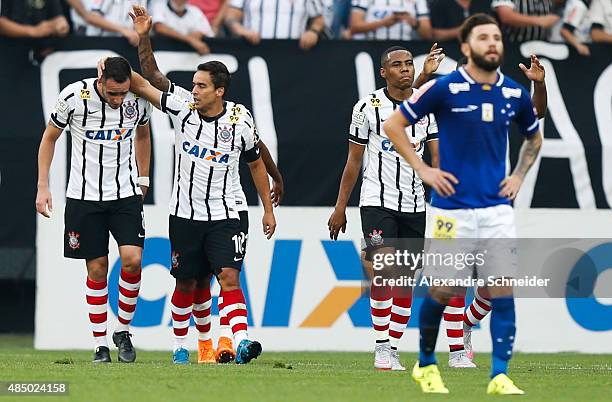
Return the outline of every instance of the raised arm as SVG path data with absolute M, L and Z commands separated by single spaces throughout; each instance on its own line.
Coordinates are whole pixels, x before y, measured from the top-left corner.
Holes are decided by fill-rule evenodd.
M 130 15 L 134 25 L 134 29 L 137 33 L 139 37 L 138 50 L 139 61 L 143 75 L 153 86 L 161 91 L 168 91 L 170 87 L 170 82 L 164 74 L 158 69 L 152 48 L 150 37 L 150 31 L 152 27 L 152 17 L 147 12 L 146 8 L 135 4 Z
M 545 71 L 539 60 L 535 55 L 531 55 L 531 63 L 529 69 L 521 62 L 518 67 L 522 70 L 526 77 L 534 82 L 534 92 L 532 97 L 532 101 L 536 110 L 536 116 L 540 119 L 545 117 L 547 108 L 547 91 L 545 81 Z
M 331 239 L 336 241 L 341 230 L 345 234 L 347 220 L 346 219 L 346 208 L 351 194 L 357 181 L 362 163 L 365 146 L 360 144 L 349 142 L 349 149 L 347 159 L 341 180 L 337 199 L 334 211 L 328 221 L 328 227 Z
M 422 71 L 414 82 L 413 85 L 414 88 L 419 88 L 429 80 L 437 70 L 444 58 L 445 58 L 445 54 L 443 52 L 444 48 L 439 48 L 437 43 L 434 43 L 432 46 L 428 55 L 424 61 Z
M 141 75 L 134 71 L 132 71 L 131 78 L 130 87 L 130 91 L 139 96 L 145 99 L 151 103 L 155 107 L 161 110 L 162 108 L 160 103 L 162 94 L 162 91 L 156 88 L 152 85 L 145 79 Z

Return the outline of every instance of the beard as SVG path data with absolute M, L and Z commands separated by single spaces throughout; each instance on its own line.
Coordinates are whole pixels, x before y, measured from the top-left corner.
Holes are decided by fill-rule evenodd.
M 472 52 L 471 57 L 475 65 L 484 70 L 490 72 L 495 71 L 501 64 L 503 60 L 503 54 L 499 54 L 498 60 L 494 61 L 487 60 L 485 55 L 476 54 L 475 52 Z

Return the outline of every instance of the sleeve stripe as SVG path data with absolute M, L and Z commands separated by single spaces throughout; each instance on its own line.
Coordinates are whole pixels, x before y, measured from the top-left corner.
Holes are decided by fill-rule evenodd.
M 539 123 L 537 119 L 536 117 L 536 119 L 532 125 L 527 128 L 527 131 L 530 132 L 535 129 L 536 129 Z
M 56 114 L 54 113 L 52 113 L 51 116 L 51 118 L 53 122 L 58 128 L 62 128 L 62 129 L 66 127 L 67 125 L 67 123 L 61 123 L 57 118 Z
M 74 93 L 71 93 L 63 99 L 66 101 L 69 101 L 67 100 L 74 96 Z
M 417 115 L 416 114 L 407 103 L 408 102 L 404 102 L 400 107 L 400 111 L 401 109 L 405 116 L 407 111 L 413 119 L 417 119 Z M 406 117 L 408 117 L 407 115 Z
M 163 93 L 162 93 L 160 102 L 161 110 L 162 112 L 166 113 L 167 109 L 167 106 L 166 106 L 168 94 L 169 93 L 165 92 Z
M 349 141 L 360 145 L 366 145 L 368 144 L 368 140 L 366 139 L 359 138 L 353 135 L 349 134 Z

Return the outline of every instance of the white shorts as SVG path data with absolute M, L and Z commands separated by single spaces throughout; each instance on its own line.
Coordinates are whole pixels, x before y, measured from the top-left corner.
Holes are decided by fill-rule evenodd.
M 424 261 L 423 275 L 439 278 L 470 279 L 476 278 L 483 279 L 505 277 L 516 277 L 518 262 L 516 246 L 516 233 L 513 208 L 509 205 L 498 205 L 492 207 L 473 209 L 458 209 L 448 210 L 431 207 L 428 212 L 426 231 L 426 255 Z M 440 255 L 446 258 L 435 258 Z

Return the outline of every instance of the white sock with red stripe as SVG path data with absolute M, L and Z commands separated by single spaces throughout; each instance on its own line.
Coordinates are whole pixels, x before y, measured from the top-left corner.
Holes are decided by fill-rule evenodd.
M 373 327 L 375 333 L 376 343 L 383 343 L 389 341 L 389 330 L 391 317 L 392 305 L 393 304 L 390 289 L 386 287 L 376 286 L 372 282 L 370 290 L 370 299 L 371 315 Z
M 122 269 L 119 281 L 118 320 L 119 322 L 115 330 L 116 332 L 129 331 L 129 326 L 134 316 L 139 292 L 141 281 L 141 273 L 140 269 L 137 273 L 128 273 Z
M 108 294 L 107 280 L 98 282 L 94 281 L 87 277 L 86 286 L 86 300 L 88 305 L 90 325 L 93 335 L 96 348 L 100 346 L 108 347 L 108 344 L 106 336 L 107 330 L 107 316 Z
M 475 296 L 470 306 L 465 311 L 463 318 L 463 322 L 468 326 L 472 327 L 478 324 L 491 310 L 491 300 L 481 294 L 482 292 L 481 288 L 476 288 L 474 296 Z
M 230 291 L 224 291 L 223 296 L 224 306 L 222 314 L 227 316 L 233 336 L 233 346 L 236 350 L 241 341 L 248 338 L 247 312 L 245 299 L 241 289 L 238 289 Z
M 463 330 L 463 314 L 465 306 L 465 298 L 463 295 L 450 298 L 448 303 L 444 310 L 443 318 L 446 330 L 449 348 L 450 352 L 460 351 L 464 349 Z
M 171 303 L 172 318 L 174 337 L 174 350 L 181 348 L 187 349 L 186 344 L 186 339 L 188 332 L 192 310 L 193 298 L 193 292 L 187 293 L 181 292 L 175 288 L 172 298 Z
M 203 288 L 197 288 L 194 290 L 193 311 L 194 320 L 198 331 L 198 339 L 203 341 L 211 339 L 211 310 L 212 300 L 211 298 L 210 285 Z
M 406 328 L 411 315 L 412 294 L 410 290 L 410 295 L 407 297 L 393 297 L 389 329 L 389 333 L 390 345 L 392 349 L 397 349 L 401 338 Z
M 225 306 L 223 295 L 224 293 L 221 289 L 218 299 L 218 308 L 220 320 L 219 336 L 222 337 L 232 338 L 232 334 L 227 315 L 225 315 L 223 310 Z

